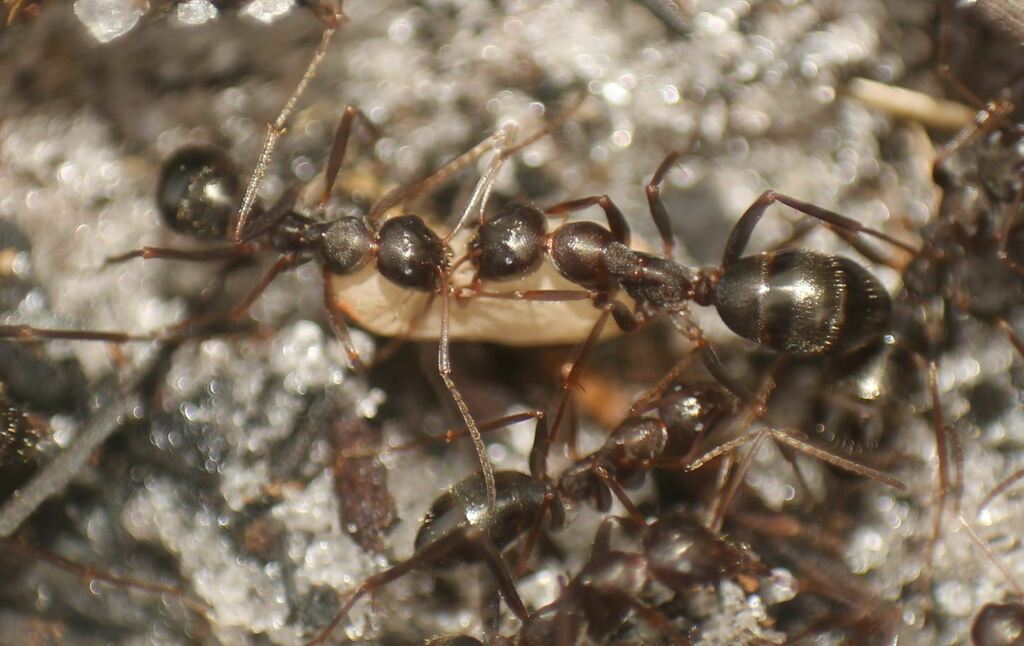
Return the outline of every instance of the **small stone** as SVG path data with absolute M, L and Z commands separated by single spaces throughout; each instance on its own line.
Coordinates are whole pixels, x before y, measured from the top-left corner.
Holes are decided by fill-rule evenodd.
M 138 1 L 134 0 L 76 0 L 74 7 L 75 14 L 79 19 L 89 30 L 95 39 L 102 43 L 107 43 L 130 31 L 138 21 L 149 9 L 149 4 L 147 0 Z
M 268 24 L 274 21 L 279 17 L 289 12 L 294 5 L 294 0 L 252 0 L 242 11 L 242 13 L 259 21 Z
M 215 18 L 218 13 L 216 7 L 211 3 L 206 0 L 189 0 L 177 5 L 177 18 L 180 23 L 191 25 L 199 25 Z

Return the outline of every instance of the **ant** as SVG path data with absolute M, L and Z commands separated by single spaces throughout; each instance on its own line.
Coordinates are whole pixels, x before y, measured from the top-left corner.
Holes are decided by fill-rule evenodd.
M 643 591 L 652 581 L 662 584 L 677 595 L 684 594 L 698 585 L 712 585 L 732 576 L 763 574 L 765 568 L 739 546 L 713 533 L 685 512 L 673 511 L 649 523 L 642 517 L 638 519 L 609 516 L 602 521 L 595 536 L 590 557 L 580 571 L 563 589 L 558 599 L 532 613 L 519 632 L 518 643 L 523 646 L 578 643 L 585 626 L 588 637 L 597 643 L 605 643 L 634 610 L 646 621 L 669 636 L 673 644 L 691 643 L 671 626 L 669 620 L 657 609 L 640 600 Z M 616 525 L 634 525 L 640 527 L 639 552 L 623 552 L 612 548 L 612 531 Z
M 566 201 L 543 210 L 528 205 L 514 204 L 487 218 L 482 212 L 467 255 L 476 270 L 471 284 L 460 292 L 463 296 L 551 301 L 591 299 L 603 312 L 577 353 L 563 385 L 567 390 L 578 376 L 581 365 L 611 315 L 622 331 L 632 331 L 665 312 L 685 335 L 703 345 L 687 312 L 689 302 L 715 307 L 722 320 L 736 334 L 781 353 L 800 356 L 839 355 L 867 345 L 890 329 L 891 299 L 874 274 L 848 258 L 801 249 L 764 252 L 750 256 L 743 255 L 755 227 L 768 207 L 778 201 L 845 233 L 870 235 L 912 254 L 918 249 L 830 210 L 769 190 L 755 200 L 733 228 L 719 266 L 694 271 L 672 260 L 675 242 L 668 210 L 659 194 L 665 177 L 682 152 L 669 153 L 645 187 L 650 212 L 664 246 L 661 256 L 630 249 L 630 231 L 623 213 L 606 194 Z M 493 292 L 482 289 L 483 281 L 504 281 L 521 278 L 536 270 L 545 256 L 565 278 L 585 289 L 580 291 L 540 290 Z M 609 228 L 591 222 L 569 222 L 548 233 L 546 216 L 561 216 L 595 205 L 603 208 Z M 636 302 L 632 312 L 610 294 L 619 287 Z M 556 429 L 563 414 L 560 410 L 551 428 Z M 710 354 L 706 361 L 718 363 Z M 711 372 L 722 372 L 718 365 Z
M 498 589 L 512 613 L 525 622 L 530 616 L 516 589 L 514 576 L 502 557 L 502 551 L 521 538 L 527 537 L 515 571 L 521 574 L 538 538 L 546 515 L 553 530 L 566 526 L 565 507 L 588 502 L 604 513 L 609 510 L 614 496 L 634 519 L 644 518 L 623 488 L 641 483 L 645 473 L 656 467 L 681 467 L 693 470 L 714 459 L 707 454 L 694 461 L 688 455 L 697 455 L 697 440 L 716 428 L 724 413 L 714 401 L 676 417 L 686 422 L 671 430 L 664 420 L 635 414 L 626 418 L 606 439 L 602 446 L 569 466 L 554 480 L 548 474 L 547 464 L 552 440 L 545 413 L 535 409 L 479 425 L 481 431 L 535 418 L 534 442 L 529 455 L 529 474 L 513 471 L 496 471 L 497 505 L 486 505 L 485 489 L 478 475 L 470 476 L 454 485 L 433 503 L 416 536 L 414 556 L 364 580 L 329 624 L 310 644 L 324 643 L 358 600 L 419 567 L 445 568 L 474 561 L 484 561 L 496 581 Z M 761 440 L 769 436 L 784 441 L 786 445 L 839 467 L 899 488 L 903 484 L 884 474 L 810 445 L 788 431 L 769 429 L 757 435 Z M 684 436 L 679 442 L 692 444 L 687 457 L 663 455 L 672 431 Z M 635 409 L 642 412 L 658 401 L 660 394 L 649 394 Z M 728 443 L 712 450 L 724 454 L 734 451 L 738 443 Z M 458 434 L 450 431 L 443 439 L 450 441 Z M 680 402 L 679 390 L 670 395 Z M 701 384 L 694 392 L 700 393 L 706 386 Z M 719 393 L 722 402 L 727 395 Z M 673 406 L 666 402 L 666 411 Z
M 490 500 L 496 498 L 492 467 L 470 411 L 453 379 L 449 351 L 450 241 L 485 197 L 500 167 L 508 157 L 559 127 L 559 119 L 521 141 L 513 142 L 514 128 L 502 129 L 421 182 L 399 189 L 376 206 L 369 216 L 347 214 L 325 222 L 317 217 L 329 202 L 357 119 L 377 138 L 377 129 L 359 109 L 349 105 L 340 119 L 323 173 L 323 189 L 313 210 L 300 205 L 296 190 L 289 190 L 270 208 L 251 207 L 251 216 L 232 227 L 232 217 L 240 201 L 240 177 L 224 151 L 208 147 L 186 147 L 173 154 L 163 165 L 156 192 L 158 209 L 170 229 L 200 240 L 218 240 L 230 234 L 240 236 L 232 246 L 192 250 L 148 246 L 108 259 L 113 263 L 152 258 L 201 262 L 248 257 L 263 249 L 272 249 L 279 257 L 245 298 L 228 313 L 191 318 L 157 333 L 134 335 L 121 332 L 55 330 L 16 325 L 0 326 L 0 336 L 30 341 L 56 338 L 123 342 L 177 337 L 204 325 L 243 318 L 277 275 L 312 260 L 319 264 L 323 280 L 323 300 L 330 324 L 342 342 L 353 365 L 359 370 L 366 369 L 352 340 L 342 304 L 338 302 L 330 279 L 336 275 L 354 275 L 372 262 L 377 273 L 401 289 L 441 297 L 442 313 L 437 369 L 472 436 Z M 379 222 L 385 211 L 441 183 L 491 150 L 496 153 L 481 177 L 456 227 L 443 239 L 419 215 L 398 215 Z

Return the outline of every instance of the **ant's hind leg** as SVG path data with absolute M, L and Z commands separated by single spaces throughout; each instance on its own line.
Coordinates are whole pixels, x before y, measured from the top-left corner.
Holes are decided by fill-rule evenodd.
M 349 327 L 341 306 L 337 301 L 331 281 L 331 272 L 326 267 L 322 269 L 323 293 L 324 306 L 327 312 L 329 321 L 334 332 L 342 344 L 353 368 L 360 373 L 365 373 L 367 369 L 352 339 Z
M 604 212 L 611 231 L 615 240 L 626 246 L 630 245 L 631 235 L 629 227 L 625 217 L 619 208 L 608 195 L 597 195 L 559 203 L 545 209 L 545 215 L 552 216 L 561 216 L 596 205 L 600 207 Z
M 877 230 L 864 226 L 855 220 L 824 208 L 768 189 L 758 197 L 748 208 L 734 227 L 725 248 L 722 261 L 722 268 L 727 268 L 739 260 L 748 244 L 754 228 L 764 214 L 767 208 L 777 202 L 787 205 L 828 225 L 856 233 L 867 235 L 880 239 L 913 255 L 917 254 L 919 250 L 908 244 Z
M 379 139 L 380 135 L 379 131 L 362 111 L 354 106 L 348 105 L 338 125 L 324 173 L 324 190 L 320 199 L 319 205 L 322 209 L 329 199 L 345 156 L 348 142 L 350 138 L 355 119 L 358 117 L 362 123 L 370 132 L 374 140 Z

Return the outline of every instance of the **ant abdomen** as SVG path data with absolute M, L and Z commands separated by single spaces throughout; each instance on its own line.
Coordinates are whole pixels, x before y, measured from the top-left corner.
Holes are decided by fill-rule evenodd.
M 488 537 L 497 549 L 501 550 L 527 531 L 545 507 L 548 494 L 547 487 L 539 480 L 523 473 L 511 471 L 500 471 L 494 473 L 496 498 L 493 508 L 489 506 L 486 489 L 480 476 L 470 476 L 454 485 L 444 494 L 436 500 L 424 519 L 414 542 L 414 550 L 419 551 L 464 527 L 475 527 Z M 476 553 L 463 550 L 444 559 L 444 563 L 469 562 L 478 557 Z
M 379 254 L 377 264 L 378 271 L 388 280 L 404 288 L 432 292 L 438 291 L 439 270 L 447 267 L 448 261 L 445 245 L 438 235 L 419 217 L 414 215 L 404 215 L 389 219 L 380 226 L 377 234 Z
M 223 151 L 215 148 L 190 146 L 179 150 L 163 163 L 157 189 L 157 202 L 159 210 L 167 225 L 177 232 L 206 240 L 223 239 L 226 235 L 232 218 L 238 206 L 241 190 L 240 177 L 232 162 Z
M 737 546 L 716 535 L 692 518 L 682 513 L 674 513 L 659 519 L 648 528 L 643 537 L 643 545 L 649 569 L 657 579 L 674 590 L 682 590 L 694 585 L 715 583 L 723 578 L 743 572 L 756 570 L 755 564 L 747 554 Z
M 546 232 L 546 219 L 543 213 L 534 206 L 517 203 L 513 203 L 479 225 L 475 236 L 468 242 L 468 253 L 476 268 L 477 277 L 482 280 L 499 281 L 514 279 L 535 272 L 544 260 Z
M 876 277 L 851 259 L 804 250 L 788 250 L 745 257 L 726 268 L 716 287 L 715 306 L 724 323 L 737 334 L 778 351 L 799 355 L 817 355 L 852 350 L 878 338 L 889 329 L 892 305 L 890 297 Z

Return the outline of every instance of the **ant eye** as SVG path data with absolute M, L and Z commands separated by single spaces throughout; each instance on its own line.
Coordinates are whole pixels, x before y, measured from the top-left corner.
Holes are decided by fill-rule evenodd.
M 166 223 L 177 232 L 203 239 L 219 239 L 226 235 L 229 224 L 238 204 L 241 187 L 238 174 L 230 161 L 222 151 L 207 147 L 189 147 L 180 150 L 164 162 L 157 188 L 157 204 Z

